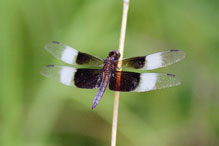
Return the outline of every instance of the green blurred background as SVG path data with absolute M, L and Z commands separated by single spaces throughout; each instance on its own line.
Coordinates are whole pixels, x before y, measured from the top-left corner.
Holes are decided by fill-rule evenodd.
M 111 49 L 118 49 L 122 9 L 122 0 L 67 0 L 63 1 L 57 0 L 0 0 L 0 66 L 0 146 L 110 146 L 112 116 L 114 96 L 114 92 L 107 90 L 102 100 L 95 110 L 91 111 L 91 104 L 97 90 L 87 90 L 71 88 L 41 76 L 39 72 L 44 65 L 51 64 L 66 64 L 55 59 L 44 49 L 44 45 L 51 40 L 60 41 L 82 51 L 104 58 Z M 187 55 L 186 59 L 174 65 L 153 71 L 158 72 L 173 73 L 182 79 L 182 86 L 142 93 L 121 93 L 119 115 L 118 136 L 117 146 L 219 146 L 219 58 L 219 0 L 177 0 L 173 1 L 155 0 L 130 0 L 130 7 L 127 30 L 127 36 L 124 57 L 136 56 L 176 48 L 185 51 Z

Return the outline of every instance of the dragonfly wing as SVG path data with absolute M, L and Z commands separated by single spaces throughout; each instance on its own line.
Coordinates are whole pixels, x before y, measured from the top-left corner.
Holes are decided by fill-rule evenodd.
M 81 88 L 92 89 L 99 88 L 102 80 L 102 72 L 101 70 L 93 69 L 78 69 L 71 67 L 65 66 L 61 66 L 49 65 L 47 66 L 46 66 L 41 69 L 41 73 L 42 75 L 57 81 L 65 85 L 75 87 Z
M 109 85 L 109 89 L 115 91 L 134 92 L 142 92 L 159 89 L 175 86 L 180 85 L 180 83 L 181 83 L 179 79 L 177 79 L 175 75 L 162 73 L 138 73 L 132 72 L 118 71 L 116 72 L 115 72 L 111 78 Z
M 53 55 L 56 58 L 65 62 L 66 63 L 74 65 L 85 65 L 98 66 L 102 66 L 103 64 L 103 60 L 94 56 L 84 53 L 80 52 L 73 48 L 62 43 L 54 41 L 47 43 L 45 47 L 47 51 Z
M 160 52 L 152 54 L 145 56 L 136 57 L 124 59 L 125 60 L 121 60 L 122 64 L 122 67 L 127 67 L 136 69 L 147 70 L 151 70 L 163 67 L 168 66 L 177 62 L 185 58 L 185 54 L 183 51 L 177 50 L 168 50 L 166 51 Z

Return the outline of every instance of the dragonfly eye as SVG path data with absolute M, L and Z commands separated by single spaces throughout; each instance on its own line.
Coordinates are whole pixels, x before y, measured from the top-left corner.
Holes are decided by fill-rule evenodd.
M 109 58 L 110 57 L 114 56 L 115 52 L 113 51 L 112 50 L 109 54 Z

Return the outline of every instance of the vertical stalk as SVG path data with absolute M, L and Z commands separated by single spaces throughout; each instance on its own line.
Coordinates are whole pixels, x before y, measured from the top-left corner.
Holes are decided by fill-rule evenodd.
M 123 0 L 123 11 L 121 27 L 120 40 L 119 47 L 119 51 L 121 55 L 120 58 L 121 60 L 123 57 L 124 48 L 125 40 L 126 28 L 127 24 L 127 20 L 129 5 L 129 0 Z M 119 92 L 115 92 L 114 103 L 113 115 L 112 128 L 112 129 L 111 146 L 116 146 L 117 129 L 118 120 L 118 116 L 119 100 L 119 94 L 120 96 Z M 121 68 L 122 64 L 118 64 L 118 68 Z

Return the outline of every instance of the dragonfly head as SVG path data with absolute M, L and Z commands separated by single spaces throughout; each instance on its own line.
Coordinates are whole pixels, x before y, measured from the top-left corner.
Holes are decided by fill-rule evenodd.
M 118 60 L 120 57 L 120 52 L 115 50 L 112 51 L 108 53 L 110 54 L 108 56 L 114 60 Z

